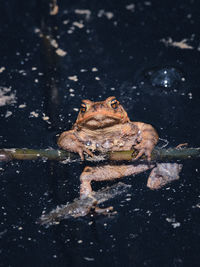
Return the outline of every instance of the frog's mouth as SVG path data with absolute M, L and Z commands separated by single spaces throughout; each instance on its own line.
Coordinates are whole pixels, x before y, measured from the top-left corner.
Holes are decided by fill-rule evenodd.
M 116 116 L 117 117 L 111 116 L 105 116 L 99 115 L 97 116 L 92 116 L 84 119 L 84 121 L 82 121 L 81 126 L 91 129 L 102 129 L 116 125 L 123 121 L 122 120 L 121 116 L 120 118 Z

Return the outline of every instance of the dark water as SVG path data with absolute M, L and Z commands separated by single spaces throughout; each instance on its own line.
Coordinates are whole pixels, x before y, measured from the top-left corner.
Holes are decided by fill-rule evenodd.
M 1 126 L 0 139 L 2 148 L 22 147 L 37 148 L 56 147 L 56 135 L 71 127 L 76 118 L 81 99 L 100 100 L 114 94 L 127 110 L 131 120 L 147 122 L 155 126 L 161 138 L 167 139 L 170 147 L 187 142 L 192 147 L 198 147 L 200 143 L 199 105 L 200 101 L 199 83 L 200 42 L 199 31 L 200 21 L 198 1 L 94 1 L 59 1 L 59 14 L 50 17 L 48 1 L 33 1 L 19 2 L 11 0 L 1 4 L 0 45 L 1 70 L 0 77 L 0 92 L 9 97 L 1 101 Z M 199 160 L 185 161 L 180 180 L 156 192 L 152 192 L 145 186 L 149 172 L 133 177 L 124 178 L 124 182 L 133 185 L 128 196 L 116 198 L 108 204 L 114 206 L 118 213 L 114 218 L 96 216 L 64 221 L 57 225 L 47 229 L 34 223 L 43 211 L 49 211 L 59 205 L 73 200 L 79 193 L 79 176 L 86 163 L 74 163 L 67 165 L 56 162 L 33 161 L 1 163 L 0 168 L 0 266 L 154 266 L 199 266 L 200 232 L 200 207 Z M 183 49 L 165 44 L 170 37 L 175 43 L 187 39 L 188 48 Z M 167 76 L 167 82 L 171 86 L 162 86 L 163 69 L 173 68 L 173 73 Z M 154 72 L 153 80 L 145 74 L 156 69 L 158 75 Z M 95 188 L 109 183 L 103 183 Z

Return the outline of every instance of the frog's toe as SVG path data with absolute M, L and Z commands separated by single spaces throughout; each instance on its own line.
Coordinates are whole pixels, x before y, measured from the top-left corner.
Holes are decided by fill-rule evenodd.
M 89 149 L 85 148 L 84 147 L 84 152 L 88 154 L 89 156 L 93 157 L 94 155 Z
M 84 160 L 84 158 L 83 149 L 79 148 L 77 151 L 82 161 Z
M 141 151 L 140 149 L 137 155 L 134 159 L 134 160 L 138 160 L 144 153 L 145 155 L 145 149 L 141 149 Z
M 83 147 L 79 147 L 77 150 L 78 153 L 82 161 L 83 159 L 84 161 L 84 152 L 90 156 L 92 157 L 95 155 L 88 149 Z
M 151 154 L 152 150 L 151 149 L 147 149 L 149 150 L 146 150 L 145 155 L 147 156 L 147 160 L 150 161 L 151 161 Z
M 148 161 L 151 161 L 151 157 L 152 147 L 135 147 L 138 151 L 138 153 L 136 157 L 133 159 L 136 160 L 140 158 L 144 155 L 146 156 Z

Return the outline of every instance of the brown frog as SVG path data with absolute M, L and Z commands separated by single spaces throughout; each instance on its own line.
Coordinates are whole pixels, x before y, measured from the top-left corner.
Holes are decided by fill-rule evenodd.
M 140 158 L 143 154 L 147 156 L 149 162 L 151 158 L 151 153 L 158 140 L 158 135 L 154 128 L 149 124 L 138 122 L 131 122 L 126 112 L 117 99 L 113 95 L 104 101 L 94 102 L 87 100 L 82 100 L 81 108 L 76 121 L 72 129 L 73 130 L 66 131 L 61 134 L 58 140 L 58 145 L 63 149 L 78 153 L 83 161 L 84 159 L 84 153 L 93 156 L 92 150 L 101 152 L 127 150 L 136 149 L 138 152 L 136 159 Z M 154 166 L 149 164 L 141 164 L 139 165 L 107 165 L 99 167 L 85 167 L 80 178 L 81 183 L 80 190 L 80 196 L 84 198 L 92 194 L 91 181 L 97 181 L 110 180 L 138 173 L 146 170 Z

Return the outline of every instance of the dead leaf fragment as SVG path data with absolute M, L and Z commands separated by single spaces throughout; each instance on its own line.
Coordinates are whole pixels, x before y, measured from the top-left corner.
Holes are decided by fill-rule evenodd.
M 180 48 L 181 49 L 193 49 L 195 48 L 190 45 L 188 43 L 187 45 L 188 39 L 184 39 L 178 42 L 177 41 L 173 41 L 171 37 L 167 38 L 169 39 L 164 39 L 164 38 L 159 41 L 163 42 L 166 46 L 171 46 Z
M 67 52 L 60 48 L 59 48 L 57 49 L 56 50 L 56 54 L 63 57 L 67 55 Z

